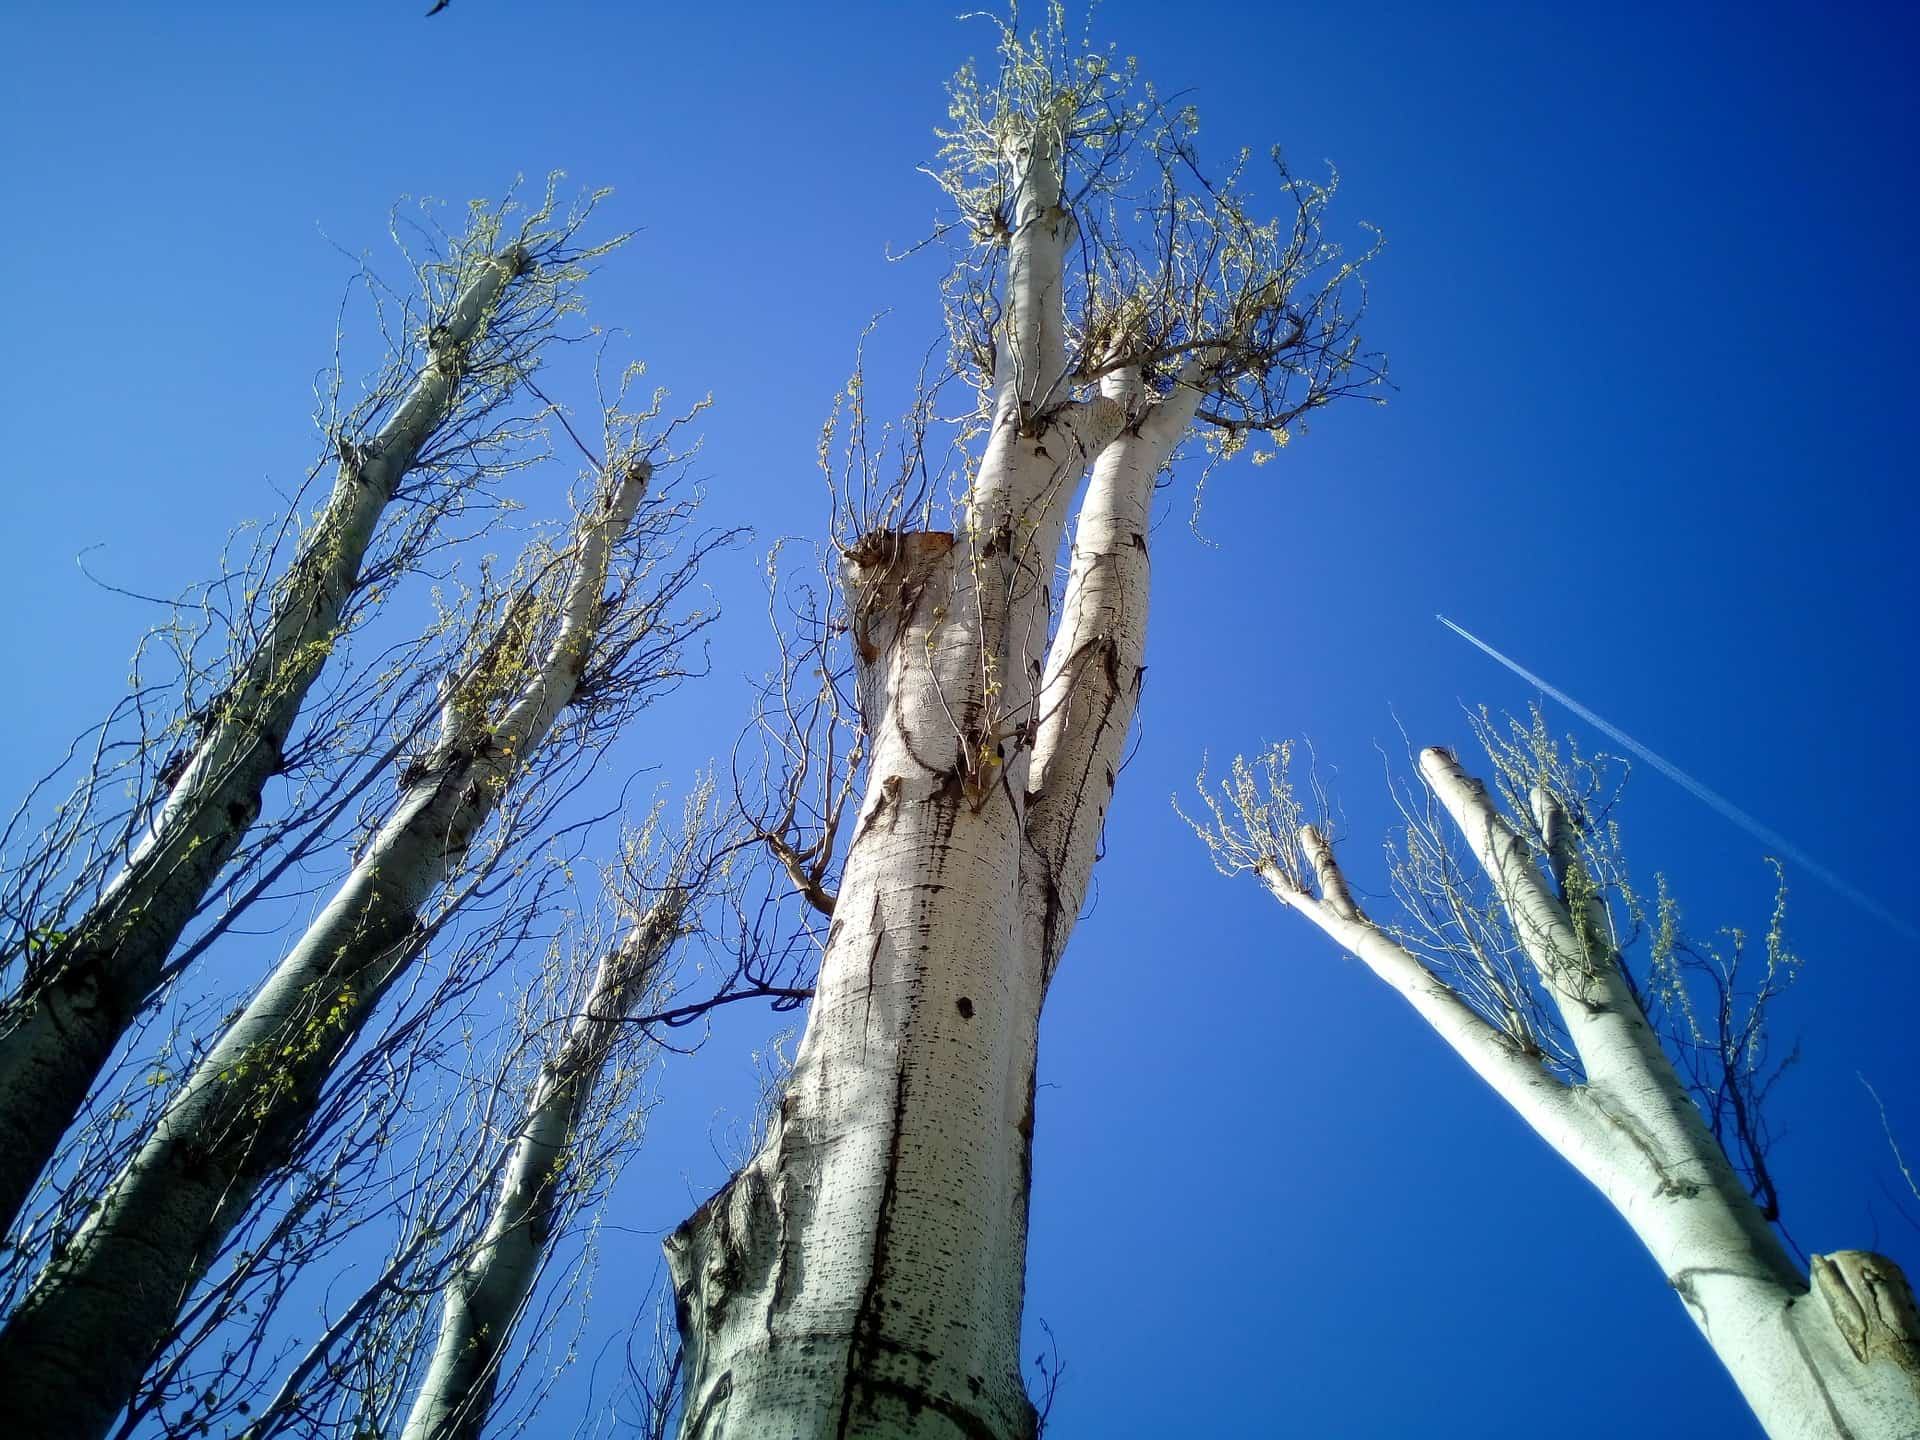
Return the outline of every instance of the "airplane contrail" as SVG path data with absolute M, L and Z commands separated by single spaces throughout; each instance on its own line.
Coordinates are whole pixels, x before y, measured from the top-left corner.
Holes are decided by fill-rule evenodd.
M 1443 615 L 1435 615 L 1439 621 L 1475 647 L 1634 754 L 1727 819 L 1776 850 L 1795 865 L 1910 941 L 1920 942 L 1920 931 L 1764 824 L 1543 679 Z

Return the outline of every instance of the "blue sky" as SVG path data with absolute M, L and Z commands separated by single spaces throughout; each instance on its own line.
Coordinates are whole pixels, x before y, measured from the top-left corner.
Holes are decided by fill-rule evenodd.
M 1375 743 L 1465 743 L 1461 703 L 1523 708 L 1527 689 L 1432 620 L 1442 610 L 1731 798 L 1913 923 L 1915 600 L 1910 397 L 1918 388 L 1911 15 L 1899 8 L 1108 4 L 1098 26 L 1167 90 L 1188 89 L 1214 154 L 1278 141 L 1302 170 L 1331 158 L 1344 178 L 1335 228 L 1367 219 L 1386 233 L 1367 330 L 1399 384 L 1390 407 L 1335 413 L 1273 466 L 1217 474 L 1192 534 L 1190 473 L 1164 491 L 1142 739 L 1118 793 L 1105 862 L 1045 1017 L 1029 1293 L 1067 1363 L 1050 1435 L 1614 1436 L 1758 1433 L 1628 1231 L 1376 984 L 1249 884 L 1220 880 L 1166 803 L 1202 760 L 1304 734 L 1336 773 L 1356 880 L 1378 888 L 1373 841 L 1389 824 Z M 144 610 L 87 584 L 72 557 L 129 590 L 168 592 L 207 573 L 229 526 L 271 512 L 314 448 L 308 410 L 353 250 L 385 259 L 384 216 L 395 197 L 496 195 L 518 173 L 615 186 L 606 225 L 641 231 L 592 284 L 594 319 L 625 327 L 661 382 L 715 399 L 703 461 L 712 517 L 775 538 L 825 534 L 817 431 L 869 317 L 891 307 L 868 390 L 877 410 L 910 398 L 909 358 L 934 334 L 933 267 L 885 258 L 925 233 L 938 197 L 922 175 L 947 73 L 991 38 L 935 5 L 686 7 L 462 0 L 429 23 L 412 4 L 11 7 L 3 22 L 12 219 L 0 236 L 15 318 L 1 333 L 0 672 L 13 676 L 0 793 L 16 793 L 116 696 Z M 1779 1021 L 1803 1056 L 1780 1095 L 1778 1166 L 1790 1228 L 1809 1250 L 1878 1245 L 1915 1267 L 1920 1239 L 1885 1196 L 1895 1177 L 1860 1071 L 1920 1150 L 1915 947 L 1803 877 L 1789 919 L 1808 968 Z M 732 1016 L 703 1055 L 666 1070 L 649 1146 L 615 1198 L 593 1319 L 596 1343 L 628 1320 L 654 1268 L 655 1238 L 725 1178 L 712 1141 L 750 1103 L 759 1020 Z M 1763 923 L 1772 892 L 1760 845 L 1646 770 L 1623 816 L 1638 871 L 1665 870 L 1696 928 Z M 723 746 L 769 653 L 753 547 L 717 562 L 714 677 L 646 717 L 645 753 L 677 780 Z M 566 1434 L 584 1402 L 584 1370 L 537 1432 Z M 566 470 L 520 482 L 529 505 L 558 505 Z

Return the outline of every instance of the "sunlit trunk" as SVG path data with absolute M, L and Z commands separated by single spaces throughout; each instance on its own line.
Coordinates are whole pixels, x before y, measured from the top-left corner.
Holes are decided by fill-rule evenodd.
M 958 535 L 884 532 L 864 538 L 843 571 L 872 743 L 870 781 L 852 835 L 805 1037 L 768 1139 L 749 1165 L 668 1240 L 686 1350 L 686 1436 L 1029 1435 L 1036 1421 L 1019 1369 L 1037 1020 L 1044 992 L 1041 957 L 1023 942 L 1019 885 L 1035 705 L 1049 632 L 1053 557 L 1087 462 L 1119 429 L 1118 404 L 1065 402 L 1060 258 L 1071 226 L 1059 208 L 1056 154 L 1039 142 L 1013 153 L 1020 205 L 1008 263 L 1008 317 L 995 384 L 995 419 Z
M 1132 89 L 1132 62 L 1079 48 L 1054 7 L 1032 44 L 1009 22 L 995 81 L 965 69 L 953 84 L 939 179 L 972 237 L 944 289 L 955 349 L 981 378 L 984 426 L 949 533 L 885 530 L 859 537 L 843 558 L 844 609 L 864 727 L 865 793 L 849 833 L 807 1030 L 769 1137 L 752 1160 L 667 1241 L 686 1359 L 682 1433 L 689 1440 L 927 1436 L 1017 1440 L 1037 1425 L 1019 1368 L 1039 1019 L 1088 887 L 1143 677 L 1153 487 L 1199 423 L 1222 428 L 1226 453 L 1372 380 L 1338 296 L 1357 268 L 1319 235 L 1326 189 L 1286 184 L 1299 212 L 1275 224 L 1250 224 L 1238 193 L 1194 179 L 1190 116 Z M 1083 482 L 1064 591 L 1055 573 Z M 910 489 L 937 467 L 909 446 Z
M 511 684 L 492 674 L 489 694 L 456 689 L 446 703 L 441 742 L 325 908 L 186 1081 L 150 1135 L 104 1193 L 73 1242 L 51 1262 L 0 1335 L 0 1394 L 9 1398 L 8 1434 L 21 1440 L 79 1440 L 105 1434 L 174 1324 L 177 1313 L 265 1182 L 293 1156 L 330 1075 L 388 989 L 422 950 L 422 910 L 479 833 L 507 787 L 573 696 L 600 614 L 612 545 L 632 521 L 649 473 L 644 461 L 629 471 L 583 520 L 552 643 L 542 656 L 504 656 Z
M 580 1123 L 630 1011 L 649 989 L 677 935 L 686 900 L 684 891 L 669 890 L 601 963 L 582 1006 L 559 1051 L 540 1071 L 501 1178 L 497 1196 L 479 1245 L 451 1280 L 443 1298 L 434 1354 L 401 1434 L 401 1440 L 477 1440 L 489 1416 L 500 1378 L 503 1353 L 530 1299 L 550 1245 L 563 1184 L 569 1179 Z
M 29 969 L 25 987 L 0 1010 L 0 1233 L 10 1227 L 108 1059 L 162 975 L 168 956 L 259 813 L 264 786 L 281 764 L 281 754 L 304 698 L 326 663 L 379 521 L 425 445 L 458 403 L 466 351 L 499 308 L 503 293 L 527 261 L 517 245 L 481 265 L 437 331 L 429 364 L 372 440 L 344 454 L 331 495 L 274 598 L 264 631 L 230 686 L 211 704 L 202 734 L 141 842 L 88 911 Z
M 1615 954 L 1582 938 L 1605 933 L 1597 926 L 1579 926 L 1485 791 L 1445 751 L 1427 750 L 1420 768 L 1494 885 L 1579 1054 L 1585 1081 L 1570 1093 L 1585 1115 L 1577 1144 L 1562 1153 L 1603 1193 L 1641 1240 L 1774 1440 L 1905 1440 L 1920 1433 L 1920 1327 L 1905 1276 L 1885 1258 L 1856 1251 L 1816 1258 L 1811 1288 L 1736 1174 L 1629 990 Z M 1563 815 L 1543 793 L 1534 800 L 1557 865 L 1568 864 Z
M 1305 916 L 1401 994 L 1431 1027 L 1540 1137 L 1601 1192 L 1636 1234 L 1773 1440 L 1907 1440 L 1920 1434 L 1920 1322 L 1904 1275 L 1886 1258 L 1855 1250 L 1814 1257 L 1811 1284 L 1782 1244 L 1709 1128 L 1632 992 L 1591 884 L 1585 882 L 1567 815 L 1543 788 L 1532 799 L 1554 883 L 1485 789 L 1444 750 L 1427 750 L 1420 769 L 1490 881 L 1542 990 L 1558 1011 L 1582 1078 L 1570 1084 L 1548 1069 L 1538 1048 L 1489 1023 L 1451 984 L 1360 911 L 1324 837 L 1311 826 L 1300 832 L 1300 851 L 1319 894 L 1304 889 L 1304 875 L 1269 855 L 1252 864 L 1277 899 Z

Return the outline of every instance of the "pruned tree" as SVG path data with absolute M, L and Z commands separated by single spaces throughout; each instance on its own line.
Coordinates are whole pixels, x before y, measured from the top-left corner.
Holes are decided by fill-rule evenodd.
M 175 1333 L 183 1308 L 229 1238 L 256 1210 L 261 1189 L 282 1180 L 344 1101 L 330 1083 L 377 1012 L 464 902 L 482 891 L 552 813 L 552 776 L 593 751 L 652 694 L 681 676 L 680 649 L 706 618 L 677 608 L 712 537 L 675 552 L 687 505 L 653 479 L 674 427 L 657 439 L 646 432 L 655 412 L 631 416 L 610 410 L 607 440 L 565 544 L 533 543 L 503 595 L 479 597 L 491 628 L 476 627 L 440 693 L 435 735 L 402 765 L 392 807 L 361 846 L 350 873 L 263 985 L 180 1083 L 157 1122 L 90 1206 L 85 1224 L 43 1269 L 0 1333 L 0 1390 L 12 1397 L 15 1434 L 100 1436 L 139 1393 L 143 1374 Z
M 601 957 L 554 1054 L 540 1069 L 500 1176 L 497 1195 L 478 1245 L 465 1257 L 443 1293 L 435 1347 L 400 1434 L 403 1440 L 477 1440 L 489 1416 L 500 1379 L 503 1354 L 532 1296 L 571 1185 L 577 1188 L 581 1150 L 602 1126 L 583 1127 L 617 1047 L 646 1033 L 632 1023 L 649 997 L 661 995 L 664 966 L 708 877 L 697 873 L 710 789 L 697 795 L 688 809 L 680 844 L 624 935 Z M 646 1046 L 634 1060 L 644 1065 Z
M 303 706 L 336 652 L 396 587 L 452 540 L 451 522 L 489 504 L 490 482 L 526 459 L 520 444 L 537 415 L 518 405 L 527 377 L 578 301 L 585 264 L 613 244 L 584 248 L 576 238 L 592 202 L 567 212 L 551 190 L 532 213 L 475 204 L 463 235 L 436 238 L 435 251 L 416 264 L 418 294 L 394 296 L 370 280 L 390 356 L 359 400 L 344 399 L 345 375 L 337 365 L 321 400 L 328 452 L 279 526 L 263 534 L 245 564 L 188 598 L 142 643 L 129 696 L 25 800 L 0 837 L 0 986 L 0 1228 L 9 1228 L 130 1027 L 158 991 L 325 838 L 369 771 L 338 763 L 377 722 L 399 687 L 378 663 L 322 698 L 323 722 L 299 726 Z M 247 843 L 274 777 L 283 777 L 290 802 Z M 310 518 L 308 493 L 331 467 L 331 490 Z M 63 782 L 68 793 L 49 813 L 40 796 Z M 180 673 L 168 679 L 149 674 L 163 655 Z
M 122 1440 L 138 1435 L 176 1440 L 236 1428 L 258 1411 L 299 1345 L 311 1339 L 316 1297 L 330 1295 L 354 1272 L 353 1253 L 387 1231 L 431 1224 L 445 1245 L 474 1231 L 499 1154 L 475 1140 L 509 1126 L 519 1072 L 500 1053 L 546 1014 L 548 991 L 533 975 L 515 986 L 533 958 L 550 959 L 553 917 L 565 904 L 568 847 L 540 847 L 562 863 L 530 865 L 519 881 L 462 889 L 447 924 L 436 927 L 431 965 L 417 966 L 332 1070 L 314 1116 L 291 1159 L 262 1182 L 249 1213 L 220 1243 L 112 1432 Z M 502 1013 L 492 991 L 502 984 L 525 990 L 525 998 Z M 419 1273 L 438 1285 L 437 1250 L 421 1246 Z M 516 844 L 484 867 L 517 869 Z
M 1664 884 L 1649 898 L 1631 885 L 1611 809 L 1617 789 L 1606 766 L 1555 745 L 1536 713 L 1532 725 L 1477 726 L 1495 771 L 1492 791 L 1442 748 L 1419 755 L 1428 802 L 1404 798 L 1405 841 L 1389 852 L 1398 919 L 1384 924 L 1366 914 L 1335 857 L 1317 783 L 1304 799 L 1289 776 L 1290 747 L 1277 747 L 1256 764 L 1240 759 L 1217 792 L 1201 787 L 1210 816 L 1196 827 L 1223 873 L 1249 873 L 1399 993 L 1471 1070 L 1613 1206 L 1646 1248 L 1770 1436 L 1780 1440 L 1900 1440 L 1920 1433 L 1920 1317 L 1903 1271 L 1885 1256 L 1855 1249 L 1812 1255 L 1809 1275 L 1782 1240 L 1763 1104 L 1779 1069 L 1767 1059 L 1765 1017 L 1797 965 L 1783 938 L 1784 884 L 1758 955 L 1741 930 L 1710 946 L 1686 940 Z
M 895 484 L 842 496 L 838 624 L 853 667 L 864 781 L 832 874 L 803 853 L 795 884 L 832 912 L 805 1034 L 769 1134 L 754 1158 L 668 1239 L 686 1354 L 683 1432 L 686 1436 L 1033 1435 L 1037 1419 L 1019 1370 L 1038 1016 L 1083 899 L 1137 699 L 1147 614 L 1149 512 L 1156 482 L 1189 437 L 1206 433 L 1228 454 L 1263 434 L 1277 445 L 1322 407 L 1383 379 L 1356 336 L 1361 258 L 1343 257 L 1321 230 L 1331 191 L 1276 168 L 1280 219 L 1253 220 L 1240 169 L 1209 183 L 1196 165 L 1191 112 L 1170 112 L 1118 57 L 1077 44 L 1055 8 L 1037 35 L 1001 25 L 997 76 L 983 83 L 968 67 L 955 80 L 938 179 L 958 214 L 940 236 L 955 252 L 946 290 L 955 364 L 977 391 L 952 529 L 932 528 L 923 457 L 938 444 L 908 425 L 909 453 Z M 1056 592 L 1056 565 L 1084 479 L 1065 588 Z
M 463 1087 L 465 1119 L 426 1137 L 420 1177 L 383 1262 L 345 1303 L 324 1302 L 329 1319 L 261 1402 L 249 1406 L 244 1440 L 369 1434 L 468 1435 L 527 1416 L 542 1403 L 553 1376 L 528 1364 L 553 1332 L 568 1346 L 584 1308 L 593 1216 L 641 1145 L 648 1099 L 641 1085 L 661 1050 L 644 1021 L 679 994 L 680 945 L 730 879 L 706 784 L 689 797 L 677 838 L 663 825 L 661 806 L 627 838 L 606 880 L 606 898 L 564 927 L 515 986 L 529 989 L 489 1064 L 474 1066 Z M 557 1253 L 570 1235 L 572 1260 L 548 1283 Z

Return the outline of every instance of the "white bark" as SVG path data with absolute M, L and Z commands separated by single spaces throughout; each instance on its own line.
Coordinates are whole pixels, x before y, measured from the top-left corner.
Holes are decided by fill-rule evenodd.
M 323 667 L 381 516 L 427 441 L 452 412 L 463 376 L 464 355 L 498 309 L 505 289 L 528 261 L 515 245 L 485 263 L 454 301 L 426 368 L 373 439 L 343 458 L 331 495 L 274 600 L 265 632 L 233 682 L 214 704 L 206 729 L 139 846 L 54 951 L 48 978 L 9 1000 L 0 1014 L 0 1231 L 8 1229 L 102 1068 L 163 972 L 167 957 L 253 822 L 302 702 Z
M 1155 483 L 1193 422 L 1207 372 L 1196 360 L 1168 396 L 1148 406 L 1135 372 L 1122 369 L 1102 379 L 1102 391 L 1130 415 L 1126 429 L 1098 455 L 1077 520 L 1059 628 L 1050 648 L 1036 711 L 1037 731 L 1029 788 L 1028 844 L 1021 856 L 1024 942 L 1041 960 L 1044 978 L 1050 982 L 1087 893 L 1102 830 L 1141 694 L 1150 588 L 1149 533 Z
M 1059 130 L 1065 115 L 1036 116 L 1003 141 L 1004 158 L 1012 183 L 1005 321 L 997 338 L 994 381 L 1001 405 L 1009 400 L 1035 411 L 1050 407 L 1067 380 L 1064 295 L 1066 253 L 1074 222 L 1063 204 L 1061 162 L 1064 137 Z
M 1014 203 L 1003 324 L 996 338 L 995 419 L 958 534 L 870 535 L 843 564 L 863 719 L 871 736 L 870 782 L 851 838 L 806 1034 L 770 1137 L 754 1160 L 668 1240 L 686 1350 L 686 1437 L 1027 1436 L 1036 1420 L 1018 1371 L 1038 1023 L 1048 984 L 1084 897 L 1113 780 L 1137 702 L 1148 598 L 1147 533 L 1154 482 L 1193 420 L 1207 377 L 1199 362 L 1166 399 L 1151 402 L 1135 371 L 1116 369 L 1091 401 L 1064 401 L 1063 259 L 1073 225 L 1061 207 L 1057 144 L 1043 123 L 1011 151 Z M 1072 500 L 1091 462 L 1057 634 L 1052 573 Z
M 555 1057 L 541 1069 L 501 1178 L 498 1195 L 479 1246 L 454 1277 L 443 1298 L 435 1351 L 401 1433 L 401 1440 L 478 1440 L 494 1402 L 504 1349 L 533 1292 L 552 1236 L 555 1216 L 578 1139 L 578 1128 L 627 1016 L 653 984 L 661 963 L 677 938 L 687 895 L 677 887 L 663 895 L 598 967 L 583 1006 Z
M 1634 999 L 1594 912 L 1578 924 L 1484 788 L 1444 751 L 1427 750 L 1420 768 L 1488 876 L 1575 1048 L 1585 1082 L 1563 1084 L 1356 908 L 1323 839 L 1309 827 L 1300 846 L 1319 884 L 1319 898 L 1302 892 L 1277 864 L 1258 867 L 1269 888 L 1400 992 L 1446 1043 L 1548 1143 L 1606 1197 L 1653 1257 L 1768 1433 L 1777 1440 L 1911 1440 L 1920 1434 L 1920 1324 L 1907 1283 L 1893 1262 L 1861 1251 L 1814 1257 L 1813 1284 L 1801 1274 L 1735 1173 Z M 1565 823 L 1543 795 L 1535 798 L 1551 845 Z M 1553 865 L 1563 878 L 1578 860 L 1562 848 Z
M 695 1437 L 1032 1433 L 1033 1418 L 1018 1372 L 1033 1017 L 1039 1006 L 1039 972 L 1014 950 L 1014 872 L 1018 827 L 1010 790 L 979 774 L 941 704 L 937 676 L 962 696 L 978 649 L 939 638 L 956 606 L 955 547 L 930 571 L 893 647 L 888 729 L 876 737 L 870 787 L 855 828 L 805 1038 L 767 1143 L 747 1168 L 671 1237 L 668 1248 L 686 1339 L 686 1434 Z
M 103 1436 L 172 1326 L 175 1316 L 264 1181 L 293 1155 L 334 1063 L 348 1049 L 385 992 L 422 949 L 421 911 L 480 830 L 504 791 L 569 701 L 586 662 L 614 545 L 639 506 L 650 469 L 640 461 L 583 517 L 555 637 L 543 656 L 529 656 L 505 696 L 453 695 L 439 747 L 320 915 L 184 1084 L 153 1132 L 112 1183 L 71 1245 L 49 1265 L 0 1334 L 0 1393 L 11 1398 L 10 1435 L 22 1440 Z
M 1153 181 L 1178 188 L 1171 156 L 1186 160 L 1184 121 L 1145 139 L 1155 104 L 1130 100 L 1104 57 L 1080 54 L 1050 16 L 1047 43 L 1029 49 L 1012 23 L 1003 27 L 999 86 L 958 81 L 941 182 L 984 244 L 1003 236 L 1005 264 L 964 262 L 950 315 L 961 349 L 983 362 L 989 428 L 953 534 L 863 536 L 842 568 L 868 749 L 868 785 L 849 839 L 807 1028 L 776 1121 L 758 1155 L 667 1241 L 686 1356 L 682 1434 L 692 1440 L 883 1436 L 1028 1437 L 1036 1419 L 1018 1373 L 1038 1028 L 1047 987 L 1083 901 L 1139 686 L 1148 604 L 1147 518 L 1154 481 L 1212 393 L 1252 380 L 1232 408 L 1263 430 L 1340 394 L 1352 356 L 1345 320 L 1328 320 L 1309 365 L 1259 336 L 1296 311 L 1288 287 L 1315 269 L 1272 229 L 1248 228 L 1235 202 L 1208 217 L 1168 193 L 1143 255 L 1109 230 L 1078 244 L 1070 202 L 1105 221 L 1150 204 L 1127 165 L 1135 143 L 1169 167 Z M 1062 609 L 1055 610 L 1055 567 L 1074 498 L 1090 465 Z M 1162 367 L 1178 355 L 1194 362 L 1161 399 Z M 974 293 L 971 276 L 1001 275 L 998 296 Z M 1104 358 L 1069 353 L 1069 336 L 1106 347 Z M 1086 304 L 1068 327 L 1068 285 Z M 1280 403 L 1295 377 L 1309 393 Z M 1316 234 L 1309 207 L 1295 236 Z M 1100 393 L 1074 397 L 1093 374 Z
M 1042 959 L 1023 942 L 1019 887 L 1035 709 L 1049 627 L 1053 560 L 1086 462 L 1116 435 L 1125 415 L 1115 400 L 1063 401 L 1062 256 L 1070 225 L 1060 208 L 1056 148 L 1043 136 L 1016 148 L 1015 216 L 992 430 L 958 535 L 869 536 L 843 568 L 871 745 L 870 782 L 852 834 L 808 1026 L 777 1117 L 758 1156 L 667 1241 L 686 1348 L 684 1434 L 690 1437 L 1030 1436 L 1036 1419 L 1018 1372 L 1037 1029 L 1044 988 Z
M 1302 832 L 1301 843 L 1311 862 L 1322 893 L 1318 902 L 1296 889 L 1277 866 L 1262 867 L 1259 875 L 1276 898 L 1298 911 L 1397 991 L 1464 1062 L 1561 1154 L 1582 1153 L 1592 1138 L 1587 1119 L 1563 1085 L 1472 1009 L 1457 993 L 1369 920 L 1354 904 L 1323 837 L 1309 827 Z

